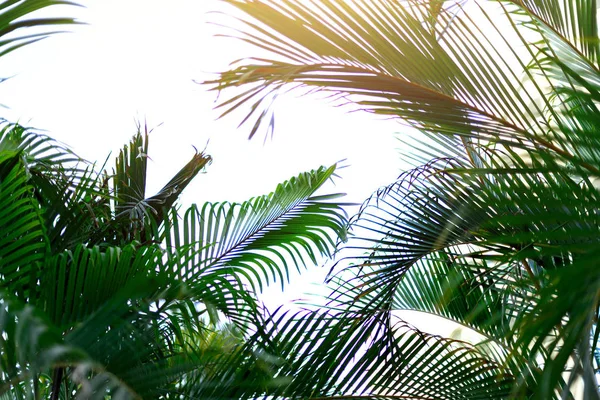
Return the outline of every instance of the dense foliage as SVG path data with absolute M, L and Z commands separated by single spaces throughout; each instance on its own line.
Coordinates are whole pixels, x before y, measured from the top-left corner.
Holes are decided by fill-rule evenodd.
M 546 398 L 598 398 L 599 343 L 598 312 L 600 306 L 598 250 L 599 241 L 600 113 L 600 45 L 595 1 L 512 0 L 427 1 L 343 0 L 227 0 L 244 13 L 230 25 L 237 27 L 233 35 L 255 46 L 263 55 L 259 58 L 240 61 L 211 84 L 226 94 L 220 105 L 224 113 L 248 104 L 251 136 L 273 121 L 268 104 L 279 94 L 294 89 L 323 92 L 345 104 L 405 122 L 405 155 L 416 167 L 370 197 L 350 224 L 354 235 L 348 245 L 363 252 L 358 257 L 348 253 L 350 264 L 341 262 L 331 276 L 332 296 L 322 309 L 287 318 L 275 314 L 269 341 L 256 337 L 255 343 L 286 360 L 276 374 L 291 379 L 271 396 L 318 398 L 324 397 L 446 399 Z M 406 310 L 437 316 L 457 323 L 472 338 L 469 342 L 423 332 L 402 319 Z
M 240 204 L 208 204 L 177 211 L 177 196 L 211 160 L 197 153 L 157 195 L 146 195 L 148 135 L 141 129 L 120 153 L 113 170 L 100 172 L 64 147 L 36 131 L 4 122 L 0 128 L 0 398 L 388 398 L 419 399 L 580 398 L 599 399 L 600 333 L 598 326 L 600 275 L 598 271 L 600 147 L 600 48 L 595 1 L 481 0 L 458 1 L 418 0 L 224 0 L 241 11 L 234 34 L 268 55 L 239 62 L 210 84 L 224 93 L 220 105 L 225 114 L 249 103 L 250 137 L 273 121 L 268 105 L 278 95 L 291 89 L 322 91 L 345 104 L 405 122 L 405 156 L 415 167 L 369 198 L 349 223 L 351 239 L 340 247 L 340 260 L 329 276 L 330 296 L 315 307 L 300 311 L 264 310 L 256 296 L 266 284 L 285 280 L 290 270 L 318 261 L 318 255 L 330 255 L 338 239 L 345 239 L 347 220 L 335 196 L 314 196 L 315 191 L 333 175 L 335 166 L 305 173 L 282 184 L 271 194 Z M 0 3 L 0 56 L 45 34 L 18 35 L 28 27 L 73 23 L 67 19 L 25 19 L 33 11 L 65 1 L 7 0 Z M 466 340 L 413 326 L 405 316 L 407 311 L 453 322 Z
M 145 194 L 148 135 L 139 132 L 119 154 L 114 172 L 95 173 L 91 165 L 79 161 L 71 152 L 45 136 L 23 127 L 4 123 L 0 138 L 0 274 L 2 280 L 0 308 L 0 367 L 2 382 L 0 393 L 5 398 L 104 398 L 106 394 L 122 398 L 150 398 L 218 392 L 226 397 L 229 386 L 212 377 L 221 358 L 242 352 L 256 370 L 255 386 L 262 387 L 270 376 L 257 365 L 257 354 L 243 349 L 245 335 L 263 332 L 264 311 L 256 295 L 268 282 L 285 281 L 290 268 L 301 268 L 322 254 L 329 255 L 336 237 L 344 234 L 346 219 L 339 205 L 329 200 L 337 196 L 312 196 L 315 191 L 330 178 L 336 167 L 322 168 L 285 181 L 272 194 L 240 203 L 193 205 L 181 214 L 174 205 L 179 194 L 211 159 L 198 153 L 155 195 Z M 227 365 L 227 378 L 238 376 L 236 365 Z
M 211 161 L 210 156 L 198 152 L 157 194 L 146 194 L 149 134 L 142 127 L 118 155 L 113 169 L 101 171 L 46 135 L 31 129 L 4 121 L 0 123 L 0 399 L 119 399 L 232 397 L 238 382 L 264 391 L 272 384 L 270 370 L 274 360 L 245 345 L 249 335 L 264 335 L 267 314 L 257 296 L 264 286 L 276 281 L 286 283 L 291 269 L 301 269 L 332 253 L 336 241 L 345 235 L 347 220 L 336 195 L 313 195 L 333 175 L 336 167 L 324 167 L 299 175 L 279 185 L 273 193 L 238 204 L 229 202 L 192 205 L 182 211 L 176 202 L 180 194 Z M 66 19 L 21 19 L 40 8 L 65 2 L 36 0 L 0 2 L 4 52 L 45 36 L 39 34 L 16 36 L 20 28 L 74 22 Z M 244 357 L 244 367 L 226 362 L 232 357 Z

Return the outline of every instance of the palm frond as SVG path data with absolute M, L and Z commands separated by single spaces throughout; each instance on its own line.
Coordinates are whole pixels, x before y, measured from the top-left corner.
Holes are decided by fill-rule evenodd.
M 5 0 L 0 3 L 0 56 L 5 55 L 21 47 L 43 39 L 56 31 L 53 29 L 47 32 L 41 32 L 33 30 L 34 33 L 25 34 L 29 28 L 45 27 L 50 28 L 77 23 L 73 18 L 31 18 L 30 14 L 42 9 L 52 6 L 61 5 L 78 5 L 72 1 L 56 0 Z
M 594 247 L 587 252 L 573 255 L 570 267 L 551 270 L 548 275 L 548 284 L 535 294 L 535 307 L 528 313 L 516 320 L 514 332 L 518 332 L 519 343 L 531 349 L 532 357 L 546 351 L 552 354 L 552 360 L 543 365 L 539 380 L 539 398 L 550 397 L 567 370 L 570 380 L 583 377 L 587 398 L 594 398 L 598 391 L 593 364 L 590 333 L 596 324 L 598 297 L 596 289 L 598 285 L 597 261 L 597 251 Z
M 42 308 L 55 325 L 65 330 L 69 329 L 73 324 L 83 320 L 93 313 L 117 293 L 122 287 L 135 280 L 145 278 L 154 271 L 148 269 L 160 264 L 162 252 L 159 248 L 135 248 L 132 244 L 122 248 L 110 247 L 96 247 L 90 248 L 80 245 L 72 251 L 68 250 L 45 261 L 39 278 L 41 291 L 31 302 Z M 82 298 L 86 298 L 85 302 L 78 301 Z
M 513 153 L 510 158 L 502 157 L 503 151 L 487 152 L 484 168 L 465 167 L 452 160 L 440 160 L 405 174 L 394 184 L 380 191 L 364 205 L 353 224 L 364 246 L 351 246 L 365 254 L 351 257 L 359 263 L 348 268 L 347 284 L 336 290 L 336 301 L 353 307 L 392 311 L 399 307 L 438 314 L 474 329 L 503 348 L 497 361 L 507 363 L 513 374 L 525 376 L 544 387 L 546 398 L 558 387 L 568 388 L 561 375 L 582 343 L 589 340 L 590 323 L 583 318 L 595 309 L 594 289 L 582 283 L 585 275 L 577 260 L 590 258 L 599 233 L 597 217 L 593 211 L 598 203 L 598 191 L 587 181 L 578 179 L 566 173 L 564 167 L 555 165 L 552 157 L 531 156 L 527 161 Z M 570 311 L 575 305 L 567 290 L 553 278 L 556 269 L 559 275 L 565 274 L 586 290 L 576 295 L 583 308 L 579 317 L 552 304 L 564 301 Z M 555 347 L 562 349 L 562 359 L 556 359 L 541 370 L 530 370 L 538 356 L 548 357 Z M 554 316 L 547 323 L 543 313 Z M 581 275 L 575 274 L 573 268 L 581 268 Z
M 257 112 L 261 97 L 288 84 L 326 89 L 348 96 L 363 108 L 379 113 L 400 116 L 422 128 L 442 133 L 468 135 L 484 135 L 491 139 L 513 142 L 515 136 L 525 140 L 530 139 L 536 123 L 531 105 L 522 100 L 522 86 L 513 74 L 505 74 L 506 62 L 498 63 L 492 56 L 501 54 L 470 30 L 470 20 L 440 12 L 437 32 L 431 32 L 423 21 L 430 17 L 426 9 L 387 1 L 370 2 L 356 1 L 346 5 L 341 2 L 304 2 L 290 1 L 282 8 L 270 2 L 251 3 L 241 2 L 232 3 L 253 18 L 244 20 L 248 28 L 240 33 L 241 39 L 283 57 L 285 61 L 260 60 L 258 64 L 247 64 L 224 74 L 215 83 L 219 89 L 242 85 L 252 88 L 223 102 L 226 112 L 258 97 L 250 112 Z M 461 35 L 470 46 L 462 51 L 452 46 L 453 35 Z M 474 71 L 467 63 L 475 57 L 480 66 Z M 484 80 L 474 72 L 486 70 L 490 76 Z M 503 101 L 512 103 L 507 110 Z M 441 39 L 437 36 L 442 30 L 445 34 Z M 500 98 L 489 98 L 490 92 Z M 268 25 L 270 30 L 264 29 L 262 24 Z
M 187 374 L 208 373 L 212 364 L 228 349 L 237 352 L 244 340 L 240 336 L 228 344 L 218 338 L 226 339 L 216 325 L 211 325 L 200 304 L 207 302 L 235 321 L 234 307 L 226 304 L 226 298 L 232 294 L 224 287 L 212 286 L 211 291 L 205 288 L 220 283 L 199 281 L 191 285 L 183 285 L 154 270 L 160 255 L 160 249 L 136 249 L 131 246 L 120 253 L 116 249 L 102 253 L 97 249 L 78 248 L 73 254 L 66 254 L 45 266 L 48 271 L 42 276 L 43 290 L 27 306 L 5 294 L 0 309 L 0 379 L 0 395 L 7 394 L 16 398 L 34 398 L 32 393 L 49 392 L 49 385 L 57 376 L 39 383 L 36 378 L 50 368 L 67 375 L 81 398 L 103 398 L 108 395 L 134 399 L 181 392 L 181 377 Z M 255 323 L 260 314 L 258 310 L 246 306 L 247 315 L 238 318 Z M 236 301 L 246 300 L 255 308 L 257 302 L 244 291 L 239 291 Z M 49 282 L 51 278 L 57 278 L 56 291 Z M 56 325 L 46 319 L 46 315 L 56 321 Z
M 598 6 L 596 0 L 588 1 L 561 1 L 517 0 L 513 2 L 521 6 L 528 13 L 564 39 L 563 40 L 588 59 L 591 64 L 597 67 L 600 65 L 599 52 L 597 12 Z
M 242 375 L 244 381 L 231 380 L 227 386 L 231 397 L 255 398 L 261 396 L 276 398 L 302 397 L 333 398 L 339 397 L 366 398 L 469 399 L 501 398 L 510 392 L 512 378 L 509 372 L 467 343 L 445 339 L 420 332 L 400 320 L 394 322 L 374 311 L 363 311 L 359 313 L 307 311 L 291 315 L 277 311 L 271 318 L 266 336 L 257 335 L 247 343 L 255 352 L 255 357 L 245 358 L 239 354 L 223 361 L 224 366 L 235 364 L 247 372 Z M 264 382 L 264 375 L 254 375 L 256 359 L 265 361 L 265 369 L 272 377 Z M 196 395 L 211 396 L 216 394 L 215 388 L 198 385 Z
M 547 69 L 548 54 L 536 49 L 542 43 L 554 52 L 562 48 L 572 49 L 568 41 L 522 8 L 512 3 L 502 3 L 501 8 L 487 2 L 473 2 L 467 11 L 460 2 L 452 12 L 445 9 L 436 14 L 437 22 L 432 32 L 428 23 L 431 9 L 420 2 L 357 1 L 346 4 L 338 1 L 316 2 L 287 1 L 283 7 L 271 2 L 231 2 L 249 17 L 241 19 L 246 27 L 236 34 L 241 39 L 271 52 L 273 59 L 249 60 L 210 83 L 218 90 L 240 87 L 221 103 L 225 114 L 248 102 L 253 102 L 248 118 L 256 113 L 260 117 L 251 132 L 251 136 L 259 129 L 261 120 L 268 119 L 267 97 L 285 88 L 303 87 L 330 91 L 368 111 L 399 117 L 411 126 L 436 135 L 443 134 L 488 141 L 523 149 L 545 151 L 592 174 L 599 174 L 595 164 L 580 157 L 577 139 L 562 133 L 561 126 L 548 127 L 543 118 L 560 119 L 563 127 L 576 124 L 567 108 L 554 99 L 553 89 L 557 77 L 546 73 L 537 74 L 533 71 Z M 523 51 L 517 51 L 514 43 L 522 44 Z M 565 72 L 561 70 L 559 78 L 565 80 Z M 523 26 L 532 27 L 525 35 Z
M 29 183 L 27 172 L 21 161 L 19 152 L 13 153 L 11 159 L 4 151 L 0 157 L 0 210 L 0 276 L 3 290 L 13 294 L 19 293 L 23 295 L 29 283 L 36 276 L 35 265 L 44 259 L 49 248 L 48 240 L 45 233 L 42 216 L 39 205 L 32 196 L 34 189 Z
M 18 151 L 22 164 L 26 171 L 28 182 L 33 188 L 32 195 L 40 206 L 45 230 L 52 252 L 59 252 L 71 246 L 75 243 L 88 240 L 92 229 L 97 229 L 99 216 L 95 215 L 100 209 L 97 203 L 102 198 L 109 200 L 101 188 L 101 175 L 95 172 L 93 167 L 82 160 L 67 147 L 44 134 L 20 125 L 4 122 L 0 131 L 0 152 L 6 156 Z
M 260 290 L 271 281 L 280 281 L 282 285 L 289 277 L 290 267 L 300 268 L 308 262 L 316 263 L 319 255 L 330 256 L 338 238 L 345 238 L 346 217 L 341 205 L 333 200 L 340 195 L 316 196 L 315 192 L 331 177 L 335 170 L 335 165 L 299 175 L 279 185 L 275 191 L 269 195 L 255 198 L 243 203 L 208 203 L 201 207 L 193 206 L 187 210 L 181 223 L 174 216 L 170 219 L 172 226 L 167 228 L 167 251 L 172 252 L 176 250 L 181 261 L 175 273 L 183 279 L 193 279 L 204 276 L 236 276 L 255 290 Z

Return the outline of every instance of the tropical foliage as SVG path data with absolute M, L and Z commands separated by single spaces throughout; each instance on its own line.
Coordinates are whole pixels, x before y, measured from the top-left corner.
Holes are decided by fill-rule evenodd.
M 261 57 L 239 61 L 210 85 L 225 94 L 219 105 L 225 115 L 234 110 L 249 110 L 250 136 L 274 122 L 269 106 L 276 96 L 289 90 L 322 91 L 338 102 L 405 122 L 405 155 L 416 167 L 370 197 L 352 221 L 351 249 L 330 275 L 331 296 L 321 309 L 289 316 L 281 310 L 269 319 L 270 335 L 252 337 L 251 345 L 283 359 L 274 376 L 288 379 L 268 395 L 289 398 L 412 398 L 417 399 L 598 398 L 600 278 L 598 261 L 600 192 L 597 183 L 600 176 L 600 45 L 595 1 L 477 0 L 464 1 L 408 0 L 403 2 L 382 0 L 225 0 L 243 13 L 230 26 L 236 26 L 233 35 L 261 50 Z M 407 310 L 450 320 L 474 338 L 466 342 L 417 329 L 403 319 Z M 261 392 L 240 387 L 239 396 L 258 396 Z
M 256 295 L 263 286 L 279 279 L 283 284 L 292 268 L 299 268 L 331 252 L 335 238 L 344 234 L 346 220 L 339 204 L 329 201 L 337 196 L 312 196 L 331 176 L 336 167 L 322 168 L 285 181 L 271 194 L 239 204 L 224 203 L 193 205 L 181 215 L 174 205 L 178 195 L 211 159 L 198 153 L 155 196 L 145 195 L 148 134 L 139 132 L 119 154 L 114 172 L 96 173 L 89 164 L 66 162 L 76 158 L 70 151 L 35 131 L 5 123 L 0 138 L 0 232 L 0 273 L 2 284 L 0 367 L 2 382 L 0 395 L 9 398 L 104 398 L 107 394 L 120 398 L 166 398 L 209 389 L 227 397 L 228 383 L 211 379 L 219 358 L 239 353 L 246 334 L 262 332 L 264 313 Z M 259 368 L 256 375 L 267 383 L 269 374 Z M 236 376 L 236 368 L 229 368 L 228 375 Z M 251 351 L 243 355 L 257 359 Z
M 159 193 L 149 197 L 145 193 L 148 135 L 139 132 L 119 154 L 114 172 L 95 173 L 91 165 L 65 162 L 75 155 L 49 138 L 19 125 L 5 124 L 0 139 L 0 232 L 0 273 L 2 283 L 0 367 L 2 382 L 0 394 L 6 398 L 103 398 L 109 394 L 118 398 L 154 398 L 217 391 L 220 396 L 228 397 L 229 383 L 211 379 L 219 359 L 242 351 L 245 334 L 262 332 L 264 313 L 256 295 L 269 282 L 287 280 L 291 268 L 300 268 L 332 251 L 336 238 L 344 234 L 346 220 L 340 206 L 330 200 L 338 196 L 312 196 L 315 191 L 334 174 L 335 166 L 304 173 L 278 186 L 275 192 L 240 204 L 224 203 L 193 205 L 181 214 L 174 205 L 178 195 L 211 158 L 197 153 Z M 256 379 L 270 380 L 268 372 L 257 366 Z M 246 351 L 243 356 L 257 360 L 254 352 Z M 227 373 L 233 379 L 237 369 L 230 366 Z
M 59 143 L 32 129 L 2 121 L 0 125 L 0 399 L 106 399 L 229 397 L 239 389 L 231 383 L 241 382 L 264 391 L 273 384 L 271 367 L 276 361 L 245 345 L 247 336 L 263 335 L 267 316 L 257 296 L 263 287 L 276 281 L 286 282 L 292 269 L 300 269 L 330 254 L 337 240 L 345 235 L 347 220 L 336 195 L 313 195 L 334 173 L 336 165 L 301 174 L 279 185 L 273 193 L 240 204 L 228 202 L 190 206 L 182 212 L 176 202 L 180 194 L 211 161 L 209 156 L 199 152 L 155 195 L 146 194 L 149 133 L 139 125 L 137 135 L 120 151 L 113 169 L 100 171 Z M 30 12 L 65 1 L 2 1 L 0 8 L 4 52 L 45 36 L 39 34 L 14 36 L 15 28 L 74 22 L 67 19 L 24 19 Z M 246 368 L 223 362 L 231 357 L 244 358 Z

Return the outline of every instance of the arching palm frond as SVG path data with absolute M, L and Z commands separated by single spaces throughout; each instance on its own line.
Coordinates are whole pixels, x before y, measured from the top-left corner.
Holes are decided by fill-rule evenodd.
M 255 64 L 246 64 L 222 75 L 216 83 L 218 90 L 242 84 L 254 87 L 243 94 L 225 100 L 221 105 L 229 110 L 244 102 L 257 100 L 250 112 L 260 112 L 258 107 L 263 96 L 285 85 L 305 86 L 338 92 L 364 109 L 383 114 L 401 116 L 410 124 L 439 133 L 481 137 L 522 146 L 546 130 L 535 118 L 542 110 L 533 102 L 529 102 L 525 86 L 507 67 L 511 61 L 525 68 L 524 61 L 515 56 L 505 61 L 507 44 L 497 43 L 492 48 L 465 13 L 440 12 L 435 32 L 424 21 L 429 19 L 428 9 L 415 2 L 402 3 L 383 1 L 373 2 L 355 1 L 345 5 L 338 1 L 318 2 L 289 1 L 284 8 L 269 2 L 231 2 L 255 19 L 244 19 L 247 27 L 240 35 L 242 39 L 276 53 L 277 61 L 262 60 Z M 453 45 L 459 41 L 465 44 L 465 48 Z M 498 30 L 492 23 L 490 29 Z
M 73 18 L 31 18 L 30 14 L 45 8 L 58 5 L 78 5 L 72 1 L 58 0 L 5 0 L 0 3 L 0 57 L 5 55 L 23 46 L 27 45 L 45 38 L 50 34 L 57 31 L 51 30 L 48 32 L 38 32 L 26 34 L 28 28 L 46 27 L 51 28 L 76 23 Z
M 504 346 L 505 362 L 521 365 L 523 377 L 533 374 L 526 362 L 534 363 L 540 352 L 548 357 L 548 340 L 554 345 L 567 339 L 588 340 L 583 315 L 577 317 L 554 304 L 552 299 L 564 302 L 569 311 L 574 304 L 566 294 L 560 295 L 555 275 L 566 274 L 584 277 L 568 270 L 583 268 L 599 236 L 597 216 L 592 212 L 598 205 L 599 197 L 596 189 L 579 182 L 552 165 L 529 167 L 525 161 L 519 166 L 512 166 L 504 159 L 492 158 L 488 168 L 466 168 L 444 162 L 442 169 L 437 170 L 434 164 L 405 175 L 396 183 L 380 192 L 363 207 L 354 224 L 363 243 L 364 256 L 354 258 L 359 260 L 347 282 L 356 286 L 354 298 L 370 296 L 371 308 L 378 307 L 393 313 L 398 307 L 435 313 L 476 330 L 488 340 L 497 341 Z M 564 387 L 561 374 L 543 375 L 536 373 L 535 380 L 549 397 L 556 386 Z M 578 282 L 582 290 L 576 299 L 593 308 L 593 288 Z M 545 364 L 544 370 L 565 371 L 568 355 L 561 366 L 558 359 Z M 532 322 L 543 313 L 553 316 L 554 324 L 545 325 L 546 316 L 537 323 Z M 560 347 L 570 355 L 577 353 L 576 346 L 564 346 Z M 452 286 L 450 279 L 459 279 L 459 285 Z M 532 352 L 530 341 L 537 342 L 538 346 Z M 510 175 L 506 171 L 518 171 L 518 176 Z M 562 326 L 563 318 L 572 322 Z M 516 154 L 512 161 L 520 159 Z
M 68 250 L 47 260 L 41 270 L 39 286 L 39 293 L 31 299 L 30 303 L 44 309 L 50 320 L 57 326 L 68 331 L 72 326 L 95 312 L 125 286 L 140 279 L 146 279 L 152 272 L 151 268 L 159 264 L 162 257 L 162 251 L 158 248 L 137 248 L 130 244 L 122 248 L 112 247 L 101 248 L 97 247 L 90 248 L 80 245 L 72 250 Z M 81 297 L 87 300 L 81 303 Z
M 256 298 L 244 287 L 249 283 L 243 274 L 235 273 L 235 264 L 250 269 L 252 264 L 265 259 L 261 253 L 282 254 L 293 250 L 278 250 L 276 239 L 281 242 L 278 246 L 300 246 L 295 257 L 317 256 L 311 247 L 326 252 L 334 247 L 332 232 L 343 232 L 346 222 L 339 205 L 311 195 L 333 174 L 333 168 L 324 168 L 282 184 L 275 193 L 246 203 L 245 219 L 229 220 L 233 232 L 259 227 L 261 232 L 232 238 L 236 250 L 228 249 L 220 259 L 222 265 L 212 260 L 202 263 L 205 248 L 194 241 L 168 246 L 166 252 L 157 244 L 149 246 L 128 245 L 122 248 L 104 246 L 91 248 L 80 246 L 42 261 L 36 288 L 29 293 L 28 306 L 48 317 L 48 326 L 63 334 L 53 346 L 68 349 L 58 359 L 39 353 L 42 371 L 50 365 L 70 380 L 64 381 L 83 398 L 109 394 L 126 398 L 152 397 L 167 393 L 175 394 L 198 389 L 197 380 L 221 391 L 228 387 L 215 372 L 224 370 L 217 363 L 227 355 L 222 347 L 227 344 L 208 339 L 213 335 L 220 338 L 217 312 L 235 323 L 240 332 L 248 330 L 264 338 L 261 308 Z M 8 377 L 5 390 L 12 394 L 18 393 L 18 387 L 30 385 L 40 391 L 49 390 L 47 386 L 33 383 L 31 374 L 18 377 Z M 229 345 L 229 352 L 245 359 L 253 358 L 253 351 L 245 346 L 243 336 L 237 336 Z M 179 273 L 183 259 L 189 266 L 195 260 L 200 262 L 195 274 Z M 190 239 L 173 227 L 168 237 Z M 241 374 L 243 370 L 229 365 L 227 374 Z M 256 284 L 261 285 L 265 277 L 257 276 Z M 36 342 L 21 344 L 36 349 Z M 9 369 L 20 370 L 15 362 Z M 265 383 L 272 377 L 263 373 Z
M 0 146 L 3 151 L 11 150 L 17 150 L 21 151 L 21 155 L 28 170 L 32 173 L 37 170 L 48 173 L 52 172 L 51 168 L 70 163 L 82 161 L 79 157 L 64 145 L 44 134 L 38 132 L 33 129 L 17 124 L 13 124 L 2 120 L 0 134 Z M 42 171 L 44 168 L 51 171 Z
M 345 238 L 346 215 L 340 204 L 333 200 L 341 195 L 315 196 L 315 192 L 331 177 L 336 165 L 301 174 L 279 185 L 273 193 L 252 199 L 243 203 L 208 203 L 200 207 L 194 205 L 186 211 L 182 221 L 170 217 L 173 225 L 167 229 L 167 251 L 178 251 L 181 262 L 176 273 L 183 279 L 193 279 L 204 276 L 235 276 L 242 282 L 251 285 L 254 290 L 262 290 L 263 286 L 277 280 L 283 285 L 289 277 L 290 267 L 299 269 L 310 262 L 316 263 L 319 256 L 331 256 L 337 238 Z
M 564 38 L 555 27 L 528 8 L 512 2 L 469 2 L 467 7 L 459 3 L 436 14 L 435 29 L 431 30 L 428 2 L 391 2 L 382 0 L 375 2 L 354 1 L 346 4 L 337 1 L 317 2 L 286 1 L 283 7 L 271 2 L 231 2 L 249 16 L 241 20 L 246 26 L 237 34 L 241 39 L 271 52 L 276 58 L 248 62 L 226 73 L 213 83 L 218 90 L 241 86 L 244 92 L 225 99 L 221 104 L 229 112 L 242 103 L 254 101 L 250 114 L 259 113 L 258 125 L 267 115 L 263 99 L 281 88 L 300 86 L 335 92 L 366 110 L 401 117 L 410 125 L 437 134 L 447 134 L 486 140 L 509 145 L 514 148 L 543 149 L 596 175 L 598 169 L 575 150 L 581 144 L 558 130 L 549 132 L 545 119 L 561 121 L 563 126 L 576 124 L 566 107 L 556 100 L 556 80 L 573 81 L 564 65 L 575 68 L 581 81 L 597 75 L 594 65 L 568 40 L 589 43 L 595 38 L 585 39 L 578 33 Z M 574 29 L 578 22 L 588 21 L 595 26 L 596 14 L 588 12 L 591 3 L 576 3 L 578 12 L 564 18 L 562 25 Z M 549 63 L 549 56 L 556 54 L 563 64 Z M 554 67 L 555 74 L 537 73 Z M 551 6 L 539 6 L 550 11 Z M 255 124 L 252 134 L 259 128 Z
M 25 305 L 5 294 L 0 313 L 3 333 L 0 371 L 2 379 L 0 394 L 17 399 L 27 399 L 42 396 L 48 397 L 55 386 L 64 397 L 91 398 L 103 399 L 106 395 L 129 399 L 153 397 L 170 393 L 174 395 L 180 391 L 178 387 L 184 374 L 209 371 L 212 365 L 227 348 L 226 344 L 210 339 L 211 335 L 219 335 L 219 329 L 209 324 L 195 306 L 189 308 L 181 326 L 166 323 L 178 315 L 165 311 L 165 302 L 181 302 L 185 300 L 193 304 L 204 299 L 197 296 L 198 292 L 190 291 L 176 299 L 171 295 L 177 284 L 159 279 L 139 276 L 124 283 L 109 297 L 97 300 L 87 292 L 84 298 L 97 301 L 88 307 L 86 303 L 69 304 L 68 312 L 78 309 L 77 323 L 58 327 L 46 319 L 41 301 L 48 303 L 52 300 L 43 293 L 36 307 Z M 243 339 L 239 337 L 229 347 L 236 352 Z M 72 311 L 67 319 L 59 317 L 62 324 L 74 318 Z M 57 380 L 61 382 L 61 386 L 49 385 Z M 191 322 L 192 318 L 198 321 L 195 326 Z M 46 372 L 53 367 L 53 375 Z M 63 306 L 55 300 L 54 305 Z
M 510 393 L 513 376 L 491 357 L 465 342 L 433 336 L 419 331 L 397 318 L 388 318 L 375 310 L 363 310 L 342 313 L 315 311 L 307 311 L 291 315 L 277 311 L 268 322 L 270 327 L 266 336 L 255 335 L 247 344 L 254 352 L 251 358 L 242 353 L 223 359 L 222 366 L 237 365 L 244 373 L 239 377 L 244 380 L 231 380 L 227 386 L 231 392 L 228 398 L 258 398 L 264 396 L 275 398 L 304 397 L 313 398 L 441 398 L 469 399 L 500 398 Z M 196 384 L 195 397 L 218 397 L 217 389 Z M 264 361 L 264 370 L 269 372 L 270 380 L 255 376 L 257 361 Z M 453 379 L 462 372 L 464 376 L 460 379 Z M 224 377 L 227 371 L 217 371 Z M 255 385 L 258 380 L 263 385 Z
M 528 0 L 518 1 L 513 1 L 524 9 L 527 13 L 538 21 L 542 23 L 545 28 L 554 31 L 556 35 L 560 37 L 562 41 L 574 50 L 581 54 L 590 64 L 596 67 L 600 66 L 600 61 L 598 51 L 600 50 L 597 38 L 598 34 L 598 24 L 596 12 L 598 8 L 596 2 L 592 0 L 574 2 L 566 1 L 550 1 Z

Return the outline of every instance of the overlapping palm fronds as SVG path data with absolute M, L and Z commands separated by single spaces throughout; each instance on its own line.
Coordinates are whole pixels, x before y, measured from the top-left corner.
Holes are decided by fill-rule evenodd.
M 346 217 L 335 195 L 315 197 L 315 193 L 335 172 L 335 166 L 305 173 L 280 185 L 274 193 L 239 204 L 211 204 L 190 207 L 182 220 L 175 205 L 182 191 L 212 159 L 199 152 L 155 195 L 146 195 L 148 147 L 148 133 L 140 130 L 120 153 L 113 172 L 99 171 L 58 142 L 27 127 L 2 122 L 0 133 L 0 399 L 99 399 L 180 398 L 208 386 L 227 399 L 236 389 L 230 381 L 240 380 L 245 371 L 234 364 L 226 367 L 226 376 L 220 375 L 222 359 L 234 356 L 249 359 L 255 352 L 246 344 L 250 335 L 262 335 L 265 315 L 255 290 L 288 275 L 291 264 L 299 268 L 332 253 L 336 239 L 345 237 Z M 72 24 L 74 19 L 28 18 L 30 14 L 47 6 L 73 4 L 66 1 L 33 0 L 0 2 L 0 56 L 48 36 L 37 29 L 28 34 L 25 28 Z M 270 383 L 272 375 L 256 361 L 254 376 Z
M 335 166 L 302 174 L 278 186 L 274 193 L 239 204 L 209 204 L 190 207 L 181 219 L 174 204 L 179 194 L 211 158 L 199 153 L 156 195 L 145 198 L 146 160 L 148 138 L 138 133 L 117 159 L 116 174 L 94 173 L 60 163 L 60 176 L 72 175 L 65 196 L 57 190 L 40 189 L 34 173 L 27 174 L 28 166 L 52 171 L 52 164 L 35 161 L 36 152 L 21 143 L 24 138 L 32 138 L 37 134 L 13 125 L 21 134 L 12 136 L 17 145 L 1 152 L 0 203 L 6 212 L 0 214 L 2 249 L 0 267 L 2 282 L 3 341 L 0 347 L 0 395 L 16 398 L 70 398 L 74 393 L 81 398 L 103 398 L 107 395 L 125 398 L 150 398 L 194 392 L 207 383 L 225 395 L 236 388 L 213 377 L 220 359 L 236 353 L 247 358 L 254 353 L 245 346 L 246 334 L 263 334 L 264 313 L 255 290 L 288 275 L 291 262 L 297 269 L 332 252 L 338 237 L 344 237 L 347 221 L 340 204 L 335 202 L 337 195 L 317 196 L 313 194 L 334 174 Z M 23 142 L 47 143 L 47 150 L 62 150 L 43 136 Z M 241 373 L 237 367 L 229 366 L 228 375 Z M 137 214 L 125 210 L 146 208 Z M 64 239 L 70 231 L 78 234 Z M 266 382 L 271 375 L 263 373 Z M 103 178 L 86 179 L 92 175 Z M 88 223 L 81 224 L 84 215 Z
M 599 42 L 596 1 L 388 1 L 334 0 L 228 1 L 242 12 L 233 35 L 267 53 L 259 58 L 240 61 L 211 84 L 225 94 L 219 105 L 224 115 L 247 103 L 250 137 L 271 120 L 268 103 L 278 93 L 299 87 L 328 92 L 369 112 L 395 117 L 422 132 L 422 137 L 410 133 L 412 161 L 424 163 L 372 197 L 354 219 L 354 238 L 349 244 L 365 254 L 353 259 L 355 265 L 335 270 L 334 300 L 331 304 L 341 322 L 349 312 L 384 315 L 391 322 L 402 309 L 437 315 L 480 334 L 472 349 L 481 356 L 500 392 L 467 391 L 469 378 L 487 389 L 487 378 L 476 374 L 480 365 L 440 355 L 437 359 L 448 369 L 460 371 L 448 377 L 431 366 L 433 362 L 405 348 L 397 349 L 399 359 L 390 358 L 378 344 L 378 334 L 348 337 L 344 345 L 318 347 L 313 331 L 305 336 L 281 336 L 282 346 L 309 347 L 336 353 L 327 359 L 346 368 L 343 374 L 329 374 L 331 364 L 321 365 L 305 376 L 302 368 L 289 371 L 290 385 L 312 385 L 315 396 L 455 398 L 599 398 L 597 381 L 598 311 L 597 260 L 600 147 L 598 102 L 600 98 Z M 404 364 L 419 377 L 419 382 L 386 380 L 383 371 Z M 381 329 L 390 344 L 401 336 L 389 321 Z M 368 317 L 355 322 L 363 327 L 372 326 Z M 344 385 L 352 376 L 363 385 Z M 291 363 L 298 362 L 297 354 L 288 354 Z M 424 333 L 420 344 L 430 341 Z M 300 396 L 310 392 L 298 389 Z

